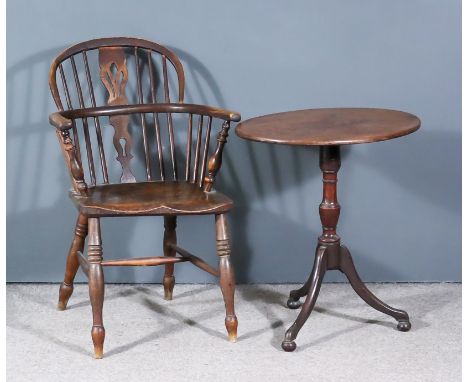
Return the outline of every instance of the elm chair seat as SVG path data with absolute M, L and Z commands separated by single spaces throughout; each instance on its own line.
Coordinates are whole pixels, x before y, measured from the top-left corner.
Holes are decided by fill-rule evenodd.
M 205 192 L 195 184 L 184 182 L 146 182 L 142 183 L 131 183 L 104 185 L 89 188 L 88 196 L 84 197 L 72 191 L 69 196 L 81 213 L 88 216 L 103 216 L 166 215 L 194 215 L 220 213 L 228 212 L 233 207 L 233 203 L 231 199 L 217 191 Z

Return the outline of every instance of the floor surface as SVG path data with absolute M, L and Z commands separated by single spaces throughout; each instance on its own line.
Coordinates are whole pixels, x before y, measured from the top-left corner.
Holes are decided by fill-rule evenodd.
M 7 288 L 7 381 L 87 381 L 165 381 L 257 381 L 334 381 L 376 381 L 443 381 L 461 381 L 461 284 L 369 284 L 369 288 L 390 305 L 407 310 L 411 317 L 412 331 L 405 333 L 398 332 L 393 319 L 369 307 L 356 296 L 348 284 L 324 284 L 316 308 L 298 336 L 295 353 L 284 353 L 280 347 L 284 332 L 300 311 L 286 309 L 285 304 L 291 285 L 263 285 L 239 286 L 236 293 L 236 307 L 239 320 L 239 338 L 236 344 L 227 342 L 224 326 L 224 306 L 219 288 L 215 285 L 176 285 L 172 302 L 163 300 L 161 285 L 107 285 L 104 312 L 106 335 L 104 360 L 93 360 L 90 334 L 91 316 L 87 285 L 76 285 L 67 311 L 55 310 L 58 285 L 38 284 L 9 284 Z

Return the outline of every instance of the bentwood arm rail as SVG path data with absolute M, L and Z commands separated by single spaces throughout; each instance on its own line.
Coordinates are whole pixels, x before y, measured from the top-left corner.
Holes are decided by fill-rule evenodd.
M 60 113 L 62 112 L 55 112 L 51 114 L 50 113 L 49 120 L 50 124 L 54 126 L 56 128 L 60 130 L 67 130 L 72 128 L 73 126 L 73 121 L 70 119 L 65 117 Z
M 172 103 L 159 103 L 157 104 L 139 104 L 127 105 L 105 106 L 70 110 L 52 113 L 49 119 L 50 123 L 57 128 L 62 129 L 70 129 L 72 126 L 72 119 L 108 116 L 124 115 L 142 113 L 180 113 L 201 115 L 225 120 L 231 122 L 239 122 L 242 116 L 236 112 L 204 105 Z
M 218 136 L 218 143 L 215 151 L 208 161 L 208 167 L 206 176 L 200 177 L 200 186 L 204 185 L 204 191 L 210 191 L 214 182 L 214 179 L 221 166 L 223 146 L 226 141 L 227 133 L 231 121 L 237 122 L 241 120 L 241 115 L 236 112 L 204 105 L 192 104 L 171 103 L 136 104 L 94 107 L 90 108 L 74 109 L 52 113 L 49 118 L 50 123 L 56 128 L 61 138 L 62 145 L 65 144 L 65 138 L 69 147 L 65 150 L 72 153 L 74 157 L 76 153 L 71 141 L 68 137 L 68 131 L 74 127 L 74 121 L 77 119 L 95 118 L 105 116 L 110 117 L 123 115 L 152 113 L 153 114 L 166 114 L 168 115 L 176 113 L 182 114 L 197 115 L 202 117 L 217 118 L 225 121 L 225 125 Z M 79 167 L 79 170 L 75 171 L 79 176 L 72 175 L 75 190 L 82 194 L 86 194 L 85 190 L 87 186 L 83 178 L 83 169 L 79 158 L 65 158 L 69 167 L 75 168 Z M 74 166 L 69 166 L 71 161 Z

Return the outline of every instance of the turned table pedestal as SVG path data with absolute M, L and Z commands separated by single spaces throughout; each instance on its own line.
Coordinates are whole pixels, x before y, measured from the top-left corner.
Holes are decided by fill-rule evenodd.
M 415 115 L 393 110 L 357 108 L 332 108 L 303 110 L 268 115 L 244 121 L 237 126 L 236 133 L 241 137 L 249 140 L 270 143 L 320 147 L 320 168 L 323 174 L 323 198 L 319 210 L 323 231 L 318 240 L 313 269 L 308 279 L 301 288 L 291 291 L 287 304 L 288 308 L 295 309 L 301 307 L 300 298 L 306 296 L 300 312 L 296 320 L 286 332 L 282 347 L 286 351 L 294 351 L 296 347 L 295 339 L 314 308 L 325 272 L 329 270 L 339 270 L 345 274 L 354 290 L 367 304 L 380 311 L 391 316 L 397 320 L 397 330 L 408 331 L 411 327 L 408 314 L 404 311 L 389 306 L 372 294 L 359 277 L 348 249 L 342 244 L 336 230 L 340 212 L 340 206 L 337 199 L 337 174 L 341 164 L 340 157 L 340 145 L 376 142 L 404 136 L 417 130 L 421 123 Z

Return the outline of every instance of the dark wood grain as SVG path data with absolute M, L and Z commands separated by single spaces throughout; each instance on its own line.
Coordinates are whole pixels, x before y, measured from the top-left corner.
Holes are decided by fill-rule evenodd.
M 233 205 L 232 199 L 213 189 L 215 178 L 221 167 L 223 152 L 231 122 L 240 120 L 240 114 L 212 106 L 184 103 L 185 77 L 181 62 L 173 52 L 162 45 L 136 38 L 117 37 L 92 40 L 77 44 L 60 53 L 52 63 L 49 74 L 49 86 L 58 111 L 49 116 L 50 123 L 54 126 L 70 177 L 72 188 L 70 196 L 79 213 L 74 238 L 68 254 L 64 281 L 60 286 L 58 308 L 64 310 L 73 291 L 73 281 L 79 266 L 88 278 L 93 320 L 91 332 L 96 359 L 103 356 L 105 332 L 103 323 L 104 277 L 103 266 L 165 266 L 163 282 L 165 300 L 171 300 L 175 283 L 174 264 L 188 261 L 200 269 L 220 278 L 220 284 L 226 306 L 225 321 L 229 340 L 235 340 L 237 333 L 237 319 L 234 312 L 234 271 L 230 259 L 230 244 L 227 229 L 227 214 Z M 100 217 L 163 216 L 165 229 L 162 249 L 163 255 L 134 258 L 103 259 Z M 177 245 L 176 220 L 178 215 L 201 215 L 216 214 L 218 253 L 220 260 L 219 271 L 203 260 Z M 216 148 L 210 147 L 210 136 L 215 131 L 219 132 Z M 89 225 L 87 258 L 82 254 Z M 178 163 L 185 163 L 185 168 L 179 180 Z M 162 102 L 158 102 L 158 86 L 163 91 Z M 98 68 L 97 79 L 93 81 L 93 68 Z M 118 178 L 111 173 L 117 167 Z M 137 179 L 140 173 L 145 173 L 144 179 Z M 188 133 L 178 134 L 185 127 Z M 157 59 L 163 68 L 158 70 Z M 115 167 L 114 158 L 121 164 Z M 104 101 L 96 96 L 104 94 Z M 187 123 L 177 123 L 185 118 Z M 135 70 L 128 70 L 133 63 Z M 113 130 L 110 136 L 107 129 Z
M 77 256 L 79 264 L 81 269 L 88 279 L 89 279 L 89 262 L 87 258 L 83 255 L 83 252 L 79 251 L 77 251 Z
M 158 155 L 158 162 L 160 173 L 161 180 L 164 181 L 165 179 L 165 175 L 164 162 L 162 152 L 161 133 L 160 126 L 159 117 L 157 113 L 152 113 L 154 126 L 155 130 L 156 144 Z M 147 52 L 147 57 L 148 69 L 150 76 L 151 102 L 156 105 L 157 102 L 156 93 L 156 89 L 155 76 L 151 51 L 149 49 Z
M 318 242 L 313 270 L 306 283 L 300 289 L 291 291 L 287 306 L 292 309 L 300 307 L 299 298 L 307 296 L 300 312 L 296 320 L 286 332 L 282 345 L 283 350 L 290 352 L 296 349 L 295 339 L 314 308 L 326 270 L 339 270 L 346 275 L 356 293 L 367 303 L 374 308 L 395 318 L 398 322 L 397 327 L 398 331 L 408 331 L 411 327 L 408 314 L 404 311 L 393 308 L 384 303 L 369 291 L 360 278 L 354 266 L 350 252 L 345 246 L 341 245 L 341 240 L 336 231 L 340 211 L 340 207 L 337 197 L 337 175 L 341 165 L 340 146 L 320 146 L 320 166 L 323 176 L 323 198 L 319 210 L 323 230 L 322 235 L 318 238 Z
M 234 306 L 234 297 L 235 283 L 234 272 L 230 257 L 231 257 L 230 232 L 228 225 L 227 216 L 223 214 L 215 215 L 216 227 L 216 237 L 217 253 L 219 257 L 220 280 L 220 284 L 225 304 L 226 314 L 225 321 L 225 325 L 228 332 L 229 339 L 232 343 L 237 341 L 237 334 L 238 322 Z
M 154 256 L 152 257 L 131 258 L 123 259 L 119 259 L 105 260 L 101 262 L 102 266 L 147 266 L 168 265 L 172 265 L 176 263 L 188 261 L 190 260 L 178 257 Z
M 142 39 L 129 37 L 110 37 L 91 40 L 79 43 L 66 49 L 59 54 L 52 63 L 49 72 L 49 83 L 52 95 L 55 102 L 60 111 L 64 110 L 59 90 L 57 85 L 56 74 L 57 69 L 62 62 L 84 51 L 91 51 L 97 49 L 108 47 L 124 47 L 133 48 L 137 47 L 145 49 L 166 57 L 174 67 L 176 71 L 178 83 L 178 101 L 183 103 L 185 90 L 185 77 L 182 64 L 177 56 L 169 49 L 161 45 L 154 42 Z
M 222 126 L 216 119 L 227 121 L 239 121 L 241 116 L 237 113 L 209 106 L 184 104 L 185 75 L 179 59 L 172 51 L 158 44 L 144 40 L 131 38 L 106 38 L 84 42 L 67 49 L 54 60 L 50 71 L 49 82 L 53 97 L 62 118 L 52 114 L 50 120 L 53 125 L 61 129 L 68 129 L 70 124 L 73 131 L 73 142 L 77 152 L 77 158 L 81 161 L 80 140 L 76 133 L 77 127 L 74 120 L 82 120 L 87 161 L 91 185 L 99 184 L 94 158 L 99 151 L 103 184 L 109 183 L 108 169 L 109 165 L 103 148 L 105 143 L 103 139 L 101 118 L 108 118 L 111 126 L 115 129 L 114 144 L 118 160 L 122 166 L 121 182 L 135 182 L 134 143 L 141 137 L 143 147 L 147 180 L 157 180 L 152 173 L 151 146 L 156 146 L 161 180 L 167 180 L 164 168 L 163 146 L 169 147 L 172 170 L 172 180 L 179 180 L 177 168 L 178 156 L 175 128 L 172 117 L 173 113 L 207 116 L 207 123 L 201 127 L 208 143 L 213 119 L 213 131 Z M 128 69 L 129 59 L 134 64 L 136 81 L 136 97 L 128 97 L 126 86 L 131 74 Z M 171 103 L 170 84 L 173 80 L 169 75 L 170 68 L 175 70 L 178 86 L 177 103 Z M 132 113 L 139 115 L 142 132 L 140 137 L 130 134 Z M 90 71 L 92 58 L 98 56 L 100 81 L 93 81 Z M 205 151 L 199 155 L 203 163 L 193 162 L 197 174 L 205 174 L 208 160 L 203 154 L 209 154 Z M 161 127 L 159 119 L 160 113 L 167 118 L 168 145 L 162 142 Z M 154 143 L 150 141 L 145 114 L 151 113 L 156 134 Z M 89 91 L 90 108 L 84 94 L 79 71 L 82 67 L 86 68 L 84 72 Z M 74 98 L 67 80 L 68 72 L 63 70 L 66 65 L 71 67 L 76 90 Z M 107 91 L 106 105 L 97 105 L 95 94 L 102 93 L 102 86 Z M 159 84 L 164 87 L 163 103 L 158 103 L 156 94 Z M 158 73 L 154 62 L 159 54 L 162 61 L 162 72 Z M 88 124 L 88 118 L 93 118 L 95 125 L 94 133 Z M 64 110 L 61 95 L 65 95 L 68 110 Z M 59 73 L 64 89 L 59 89 L 57 79 Z M 96 134 L 98 145 L 95 149 L 92 134 Z M 204 183 L 204 176 L 196 182 Z M 97 51 L 98 55 L 92 55 L 91 51 Z M 143 73 L 148 74 L 147 78 L 143 78 Z M 158 74 L 162 77 L 158 82 Z M 149 70 L 144 70 L 145 64 Z
M 200 189 L 197 184 L 181 182 L 164 181 L 166 182 L 150 182 L 130 184 L 117 184 L 97 186 L 89 189 L 87 197 L 83 197 L 73 192 L 69 195 L 80 212 L 88 216 L 116 216 L 123 215 L 127 216 L 148 215 L 201 215 L 228 212 L 233 206 L 232 200 L 217 191 L 207 193 Z
M 79 214 L 76 223 L 74 237 L 67 258 L 64 280 L 60 287 L 59 294 L 59 299 L 57 308 L 60 310 L 65 310 L 69 299 L 73 292 L 73 282 L 79 266 L 79 261 L 77 255 L 77 251 L 83 252 L 85 240 L 88 230 L 88 219 L 84 214 Z
M 174 247 L 177 243 L 177 236 L 176 232 L 177 222 L 177 216 L 164 216 L 164 227 L 163 250 L 164 256 L 170 258 L 175 258 L 176 254 Z M 175 285 L 174 268 L 174 264 L 169 263 L 165 265 L 165 270 L 163 278 L 164 294 L 164 299 L 168 300 L 172 300 L 174 285 Z
M 420 122 L 416 116 L 395 110 L 377 109 L 336 108 L 332 109 L 315 109 L 281 113 L 254 118 L 243 122 L 237 126 L 236 132 L 240 137 L 254 141 L 294 145 L 320 145 L 320 168 L 323 175 L 323 195 L 319 210 L 320 219 L 322 224 L 322 233 L 318 239 L 313 269 L 307 280 L 301 288 L 291 291 L 286 305 L 292 310 L 301 307 L 300 298 L 307 296 L 300 312 L 295 321 L 286 332 L 282 345 L 284 351 L 291 352 L 296 349 L 296 337 L 314 309 L 325 273 L 329 270 L 339 270 L 345 274 L 356 293 L 368 304 L 379 311 L 395 318 L 398 322 L 397 327 L 399 331 L 408 331 L 411 327 L 408 315 L 405 311 L 393 308 L 380 300 L 364 285 L 355 268 L 349 250 L 341 244 L 341 240 L 336 231 L 341 209 L 337 195 L 338 172 L 341 166 L 340 145 L 381 141 L 410 134 L 419 128 Z
M 84 133 L 86 151 L 88 159 L 88 163 L 91 181 L 92 186 L 96 184 L 95 166 L 93 156 L 93 151 L 90 138 L 90 133 L 87 118 L 82 118 L 83 129 Z M 79 102 L 79 108 L 85 108 L 84 98 L 78 74 L 74 57 L 72 56 L 70 60 L 73 71 L 73 75 L 76 87 L 76 90 Z M 78 140 L 78 136 L 74 137 Z
M 89 279 L 88 283 L 89 289 L 89 293 L 92 309 L 93 323 L 91 333 L 92 339 L 94 346 L 95 358 L 103 358 L 103 348 L 105 335 L 105 331 L 103 323 L 104 282 L 104 276 L 101 263 L 103 258 L 103 253 L 101 236 L 100 223 L 99 218 L 89 218 L 88 223 L 89 228 L 88 255 L 89 269 L 88 273 Z
M 239 113 L 232 111 L 204 105 L 192 104 L 186 104 L 162 103 L 152 104 L 112 106 L 102 106 L 94 108 L 88 108 L 69 110 L 51 114 L 54 116 L 58 114 L 65 118 L 71 119 L 100 116 L 109 116 L 142 113 L 188 113 L 212 117 L 235 122 L 239 121 L 241 117 Z M 68 128 L 67 126 L 63 126 L 63 128 Z M 71 122 L 65 121 L 71 124 Z
M 170 245 L 174 250 L 176 252 L 182 256 L 185 260 L 189 261 L 194 265 L 205 271 L 210 274 L 216 277 L 220 277 L 219 271 L 214 268 L 210 265 L 208 264 L 200 258 L 192 254 L 186 250 L 176 245 L 170 244 Z
M 285 112 L 258 117 L 247 120 L 237 125 L 236 132 L 240 137 L 254 141 L 293 145 L 337 145 L 365 143 L 387 140 L 409 134 L 417 130 L 420 125 L 420 121 L 415 115 L 395 110 L 363 108 L 331 108 L 327 109 L 314 109 Z
M 107 104 L 110 106 L 116 106 L 127 105 L 128 99 L 125 93 L 126 85 L 128 81 L 128 73 L 126 61 L 125 52 L 122 47 L 107 47 L 99 49 L 100 78 L 106 89 L 108 94 Z M 132 158 L 133 140 L 129 130 L 129 115 L 111 115 L 109 118 L 110 125 L 114 127 L 113 143 L 118 155 L 117 159 L 120 163 L 122 167 L 122 174 L 120 179 L 122 183 L 134 183 L 136 180 L 132 170 L 130 162 Z M 123 146 L 121 140 L 125 142 Z
M 227 141 L 228 134 L 229 128 L 229 122 L 226 121 L 223 125 L 222 129 L 219 133 L 217 139 L 217 145 L 214 153 L 210 159 L 208 166 L 208 174 L 204 181 L 204 191 L 211 191 L 215 178 L 217 173 L 221 167 L 222 161 L 222 155 L 224 148 L 224 146 Z
M 101 167 L 103 175 L 103 181 L 106 185 L 109 181 L 108 178 L 107 165 L 103 144 L 102 135 L 99 117 L 94 117 L 94 123 L 97 137 Z M 84 65 L 85 65 L 87 82 L 88 86 L 91 103 L 91 107 L 96 107 L 96 103 L 93 84 L 89 67 L 86 51 L 83 51 L 82 54 Z
M 83 168 L 77 152 L 77 147 L 72 140 L 69 133 L 69 130 L 62 130 L 56 129 L 56 135 L 59 141 L 61 148 L 67 167 L 69 171 L 71 182 L 75 193 L 85 196 L 88 194 L 88 187 L 85 181 Z

